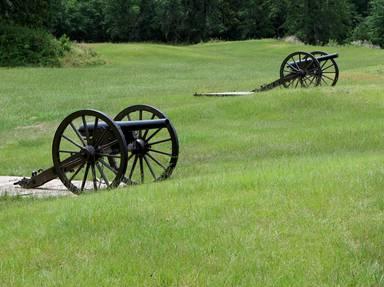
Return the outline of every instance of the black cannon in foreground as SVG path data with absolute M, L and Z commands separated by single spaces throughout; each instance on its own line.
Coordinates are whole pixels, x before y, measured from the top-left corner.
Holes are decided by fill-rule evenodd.
M 166 179 L 172 174 L 178 160 L 179 146 L 176 131 L 168 118 L 156 108 L 145 105 L 135 105 L 127 108 L 120 112 L 113 120 L 103 113 L 95 110 L 80 110 L 71 114 L 64 119 L 57 129 L 53 139 L 52 150 L 53 167 L 33 173 L 31 178 L 24 178 L 14 184 L 27 188 L 35 188 L 58 177 L 67 188 L 74 193 L 78 194 L 84 191 L 90 191 L 107 188 L 115 188 L 122 182 L 129 185 Z
M 280 86 L 287 88 L 291 88 L 304 87 L 304 88 L 324 85 L 325 86 L 335 86 L 338 80 L 339 74 L 339 69 L 335 60 L 338 56 L 338 54 L 330 54 L 320 51 L 315 51 L 310 53 L 299 51 L 300 52 L 295 52 L 287 56 L 282 63 L 280 69 L 280 78 L 270 83 L 261 86 L 251 91 L 243 92 L 199 93 L 195 93 L 194 96 L 238 96 L 251 95 L 255 93 L 266 91 L 274 88 Z

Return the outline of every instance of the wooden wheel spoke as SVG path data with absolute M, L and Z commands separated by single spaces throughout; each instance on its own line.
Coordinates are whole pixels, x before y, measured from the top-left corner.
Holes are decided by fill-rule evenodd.
M 94 146 L 96 146 L 96 147 L 100 144 L 101 144 L 104 139 L 105 136 L 107 132 L 107 129 L 104 129 L 102 133 L 97 139 L 96 142 L 94 139 L 95 144 L 94 142 Z
M 293 87 L 297 79 L 297 77 L 296 77 L 292 79 L 290 83 L 289 87 Z
M 89 135 L 89 131 L 88 126 L 85 120 L 85 115 L 82 115 L 82 120 L 85 131 L 87 144 L 91 143 L 90 142 Z
M 334 66 L 333 63 L 327 67 L 321 70 L 325 71 L 330 68 Z
M 91 164 L 91 168 L 92 174 L 93 184 L 94 190 L 97 190 L 97 180 L 95 166 L 94 164 Z
M 85 186 L 88 175 L 90 165 L 91 164 L 87 163 L 84 175 L 81 186 L 81 191 L 83 191 Z
M 144 156 L 144 159 L 154 179 L 155 180 L 156 180 L 156 176 L 155 172 L 154 172 L 152 167 L 146 156 Z
M 314 78 L 313 75 L 310 75 L 305 78 L 306 80 L 307 82 L 307 80 L 310 81 L 312 81 L 310 80 Z
M 147 153 L 147 156 L 157 164 L 165 170 L 166 170 L 166 167 L 159 161 L 149 153 Z
M 140 108 L 139 113 L 139 120 L 141 121 L 143 118 L 143 112 Z M 142 130 L 139 130 L 139 138 L 142 138 Z
M 128 157 L 127 162 L 134 156 L 134 153 L 130 153 L 132 154 Z
M 70 138 L 63 134 L 62 137 L 67 140 L 67 141 L 71 143 L 77 147 L 81 149 L 85 148 L 83 147 L 85 146 L 82 146 L 77 143 Z
M 331 81 L 335 80 L 325 75 L 322 76 L 330 80 Z
M 86 145 L 83 139 L 78 130 L 77 130 L 72 122 L 70 122 L 70 125 L 73 130 L 78 137 L 81 142 L 83 145 L 84 146 Z
M 109 183 L 108 179 L 105 174 L 102 167 L 100 166 L 99 162 L 96 162 L 96 166 L 99 171 L 100 174 L 102 179 L 104 180 L 104 182 L 107 186 L 108 188 L 110 184 Z
M 152 149 L 148 149 L 149 151 L 165 155 L 172 157 L 172 154 L 157 150 Z
M 295 73 L 295 74 L 299 72 L 299 70 L 295 67 L 293 65 L 289 65 L 288 67 L 292 70 L 289 72 L 294 73 Z
M 301 87 L 305 87 L 303 88 L 307 87 L 307 83 L 305 78 L 302 78 L 301 83 Z
M 307 87 L 311 87 L 312 84 L 315 78 L 316 77 L 311 77 L 307 79 L 306 84 L 307 82 Z
M 117 143 L 118 143 L 118 140 L 116 139 L 106 144 L 99 147 L 101 150 L 104 150 L 112 146 Z
M 141 157 L 139 157 L 140 174 L 141 183 L 145 182 L 144 181 L 144 173 L 143 158 Z
M 300 83 L 300 79 L 302 78 L 298 77 L 295 82 L 297 84 L 293 87 L 296 88 L 297 88 L 299 83 Z
M 149 131 L 149 129 L 146 129 L 144 134 L 143 135 L 144 140 L 145 139 Z M 152 114 L 152 116 L 150 120 L 152 120 L 157 116 L 154 114 Z
M 172 138 L 166 138 L 168 139 L 161 140 L 154 142 L 148 142 L 149 145 L 155 145 L 160 144 L 166 142 L 172 141 Z
M 164 128 L 162 127 L 161 127 L 157 129 L 151 136 L 146 139 L 144 139 L 148 142 L 157 134 Z
M 293 59 L 294 64 L 296 67 L 297 68 L 296 71 L 300 71 L 300 67 L 298 66 L 296 61 L 294 57 L 292 57 L 292 61 Z
M 123 180 L 122 178 L 123 183 L 127 184 L 128 186 L 128 184 L 132 185 L 136 185 L 138 183 L 125 176 L 123 176 Z
M 99 119 L 98 117 L 95 117 L 95 120 L 93 130 L 93 134 L 92 138 L 94 144 L 95 142 L 95 136 L 98 125 Z
M 309 85 L 313 85 L 312 84 L 314 81 L 316 77 L 312 77 L 311 81 L 310 81 Z
M 61 161 L 60 165 L 59 165 L 61 169 L 64 169 L 70 166 L 82 163 L 85 160 L 81 157 L 76 155 L 75 156 L 66 158 L 64 161 Z
M 78 155 L 81 153 L 77 151 L 62 150 L 59 150 L 59 153 L 65 153 L 73 155 Z
M 329 85 L 328 84 L 324 79 L 322 76 L 321 81 L 325 83 L 325 85 Z
M 74 173 L 69 180 L 70 183 L 76 176 L 84 166 L 85 164 L 85 162 L 83 162 L 77 169 Z
M 131 169 L 128 177 L 131 179 L 136 165 L 138 159 L 138 155 L 137 157 L 136 155 Z
M 329 60 L 325 60 L 321 65 L 321 66 L 322 71 L 324 67 L 328 62 Z
M 99 118 L 97 117 L 95 117 L 94 128 L 94 130 L 96 130 L 98 126 Z
M 101 158 L 99 160 L 100 163 L 116 175 L 118 174 L 118 171 L 111 166 L 107 163 Z
M 299 79 L 298 77 L 297 86 L 300 85 L 300 87 L 303 87 L 303 81 L 301 76 Z

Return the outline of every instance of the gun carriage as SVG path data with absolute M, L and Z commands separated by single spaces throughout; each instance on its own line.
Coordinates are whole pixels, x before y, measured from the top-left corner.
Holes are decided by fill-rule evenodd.
M 251 95 L 255 93 L 267 91 L 280 86 L 287 88 L 296 88 L 301 87 L 305 88 L 319 86 L 335 86 L 339 77 L 339 69 L 335 60 L 338 56 L 338 54 L 330 54 L 320 51 L 315 51 L 310 53 L 299 51 L 286 56 L 280 67 L 280 78 L 270 83 L 261 86 L 251 91 L 245 92 L 232 92 L 210 93 L 195 93 L 194 96 L 238 96 Z
M 125 109 L 115 116 L 113 120 L 103 113 L 95 110 L 80 110 L 69 115 L 62 121 L 55 133 L 52 145 L 52 153 L 53 167 L 33 173 L 31 178 L 24 178 L 15 184 L 19 185 L 24 188 L 35 188 L 58 177 L 71 192 L 78 194 L 82 192 L 117 187 L 122 182 L 129 185 L 166 179 L 172 174 L 178 160 L 179 146 L 176 131 L 168 118 L 160 111 L 153 107 L 145 105 L 135 105 Z

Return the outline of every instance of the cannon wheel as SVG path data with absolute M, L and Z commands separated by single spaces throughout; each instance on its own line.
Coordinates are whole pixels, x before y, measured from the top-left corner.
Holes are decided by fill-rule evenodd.
M 321 73 L 321 80 L 320 85 L 331 86 L 335 86 L 338 80 L 339 74 L 339 69 L 337 64 L 335 60 L 333 59 L 329 59 L 320 63 Z M 320 51 L 314 51 L 310 53 L 315 57 L 321 56 L 328 55 L 326 52 Z
M 71 191 L 76 194 L 86 191 L 117 187 L 123 179 L 127 166 L 127 144 L 121 130 L 109 117 L 102 113 L 94 110 L 80 110 L 69 115 L 63 120 L 56 131 L 53 142 L 52 149 L 52 155 L 55 172 L 65 186 Z M 113 167 L 107 162 L 110 157 L 114 158 L 115 165 Z M 97 128 L 101 123 L 103 124 L 103 128 Z
M 280 79 L 284 79 L 283 86 L 287 88 L 297 88 L 298 86 L 308 88 L 306 87 L 311 87 L 318 86 L 321 80 L 320 73 L 320 65 L 314 56 L 305 52 L 299 51 L 291 54 L 286 57 L 282 63 L 280 69 Z M 305 61 L 304 64 L 298 64 L 303 61 Z
M 172 173 L 176 165 L 178 159 L 179 145 L 176 131 L 170 121 L 165 128 L 141 130 L 133 132 L 133 142 L 128 142 L 128 167 L 124 182 L 127 184 L 137 184 L 146 182 L 163 180 L 169 177 Z M 114 119 L 116 121 L 146 120 L 161 119 L 167 118 L 165 114 L 153 107 L 146 105 L 135 105 L 127 108 L 120 112 Z

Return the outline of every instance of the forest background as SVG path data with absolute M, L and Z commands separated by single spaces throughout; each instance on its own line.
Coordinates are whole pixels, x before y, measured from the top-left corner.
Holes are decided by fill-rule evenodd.
M 369 41 L 384 48 L 384 0 L 323 0 L 319 1 L 305 0 L 32 0 L 28 1 L 16 0 L 0 0 L 0 23 L 33 28 L 45 29 L 58 38 L 65 34 L 72 40 L 88 42 L 100 42 L 111 41 L 115 42 L 142 41 L 181 43 L 195 43 L 214 39 L 221 40 L 237 40 L 267 38 L 279 38 L 289 35 L 294 35 L 304 42 L 311 44 L 325 44 L 331 41 L 345 43 L 356 40 Z
M 315 45 L 356 43 L 384 48 L 384 0 L 323 0 L 319 1 L 305 0 L 28 0 L 0 0 L 0 66 L 47 66 L 78 65 L 100 63 L 99 59 L 95 59 L 93 51 L 85 46 L 74 46 L 72 41 L 81 42 L 159 42 L 177 44 L 190 44 L 215 40 L 239 40 L 269 38 L 280 38 L 291 36 L 302 42 Z

